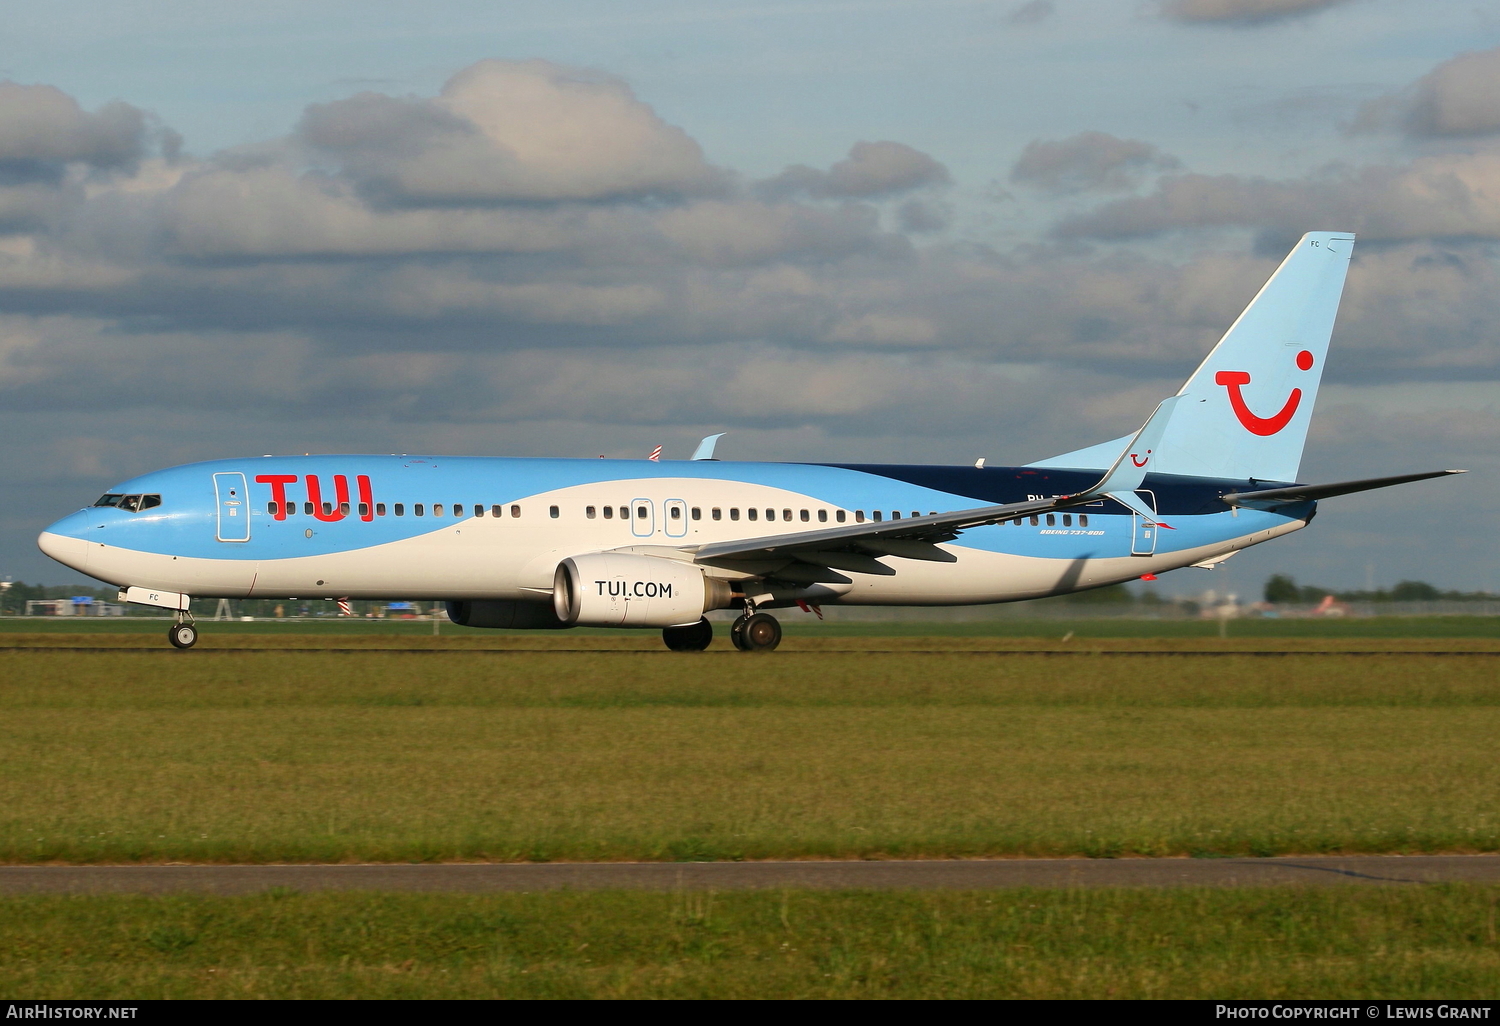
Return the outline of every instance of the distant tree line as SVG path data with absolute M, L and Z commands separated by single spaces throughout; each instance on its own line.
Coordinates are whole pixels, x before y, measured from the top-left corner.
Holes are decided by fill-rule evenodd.
M 1488 592 L 1443 591 L 1428 582 L 1402 580 L 1389 589 L 1340 591 L 1311 585 L 1298 585 L 1292 575 L 1276 574 L 1267 579 L 1264 590 L 1264 601 L 1274 604 L 1317 604 L 1330 595 L 1340 602 L 1376 602 L 1485 601 L 1498 597 Z

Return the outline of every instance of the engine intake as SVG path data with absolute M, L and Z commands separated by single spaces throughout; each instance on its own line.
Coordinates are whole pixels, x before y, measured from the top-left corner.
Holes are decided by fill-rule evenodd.
M 698 567 L 662 557 L 600 553 L 568 558 L 558 566 L 554 581 L 554 610 L 558 619 L 569 626 L 620 627 L 670 627 L 695 624 L 707 610 L 729 606 L 732 594 L 727 582 L 706 577 Z

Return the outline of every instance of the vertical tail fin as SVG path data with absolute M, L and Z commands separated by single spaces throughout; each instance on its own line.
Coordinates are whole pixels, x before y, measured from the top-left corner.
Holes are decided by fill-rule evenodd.
M 1354 242 L 1353 233 L 1315 232 L 1304 236 L 1181 389 L 1160 438 L 1152 468 L 1153 472 L 1224 478 L 1293 482 L 1296 478 Z M 1031 464 L 1035 467 L 1108 468 L 1134 436 L 1127 436 Z
M 1156 472 L 1242 479 L 1295 481 L 1354 242 L 1352 233 L 1314 232 L 1304 236 L 1183 387 L 1158 452 Z

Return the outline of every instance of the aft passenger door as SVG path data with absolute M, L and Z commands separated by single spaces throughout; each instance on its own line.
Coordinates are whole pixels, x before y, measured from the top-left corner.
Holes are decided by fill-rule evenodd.
M 1156 537 L 1159 527 L 1137 513 L 1132 513 L 1133 529 L 1131 555 L 1136 556 L 1150 556 L 1154 554 L 1156 543 Z M 1153 492 L 1139 489 L 1136 493 L 1150 510 L 1156 512 L 1156 501 Z
M 212 475 L 216 497 L 216 539 L 222 542 L 247 542 L 250 538 L 250 511 L 248 501 L 248 492 L 245 475 L 237 472 L 225 472 Z

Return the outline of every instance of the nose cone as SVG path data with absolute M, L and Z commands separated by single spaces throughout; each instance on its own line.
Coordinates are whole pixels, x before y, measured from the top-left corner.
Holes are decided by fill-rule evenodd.
M 87 532 L 90 527 L 90 514 L 88 510 L 81 510 L 50 525 L 38 538 L 38 546 L 46 555 L 76 570 L 86 572 L 88 557 L 88 547 Z

